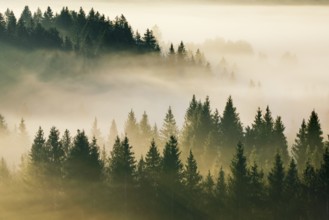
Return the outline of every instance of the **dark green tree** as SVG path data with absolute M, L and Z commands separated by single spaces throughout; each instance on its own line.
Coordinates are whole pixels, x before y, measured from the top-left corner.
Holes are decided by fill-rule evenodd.
M 184 171 L 183 172 L 183 183 L 186 189 L 188 194 L 194 199 L 200 192 L 201 188 L 200 185 L 202 178 L 198 170 L 198 168 L 196 160 L 194 158 L 192 151 L 190 151 L 190 153 L 187 159 L 187 160 Z
M 235 219 L 240 219 L 247 214 L 249 209 L 248 205 L 249 193 L 248 189 L 250 185 L 250 178 L 248 174 L 247 162 L 241 142 L 237 146 L 235 154 L 231 163 L 231 175 L 229 181 L 229 188 L 230 196 L 232 200 L 232 204 L 235 209 Z
M 278 152 L 279 152 L 282 157 L 283 162 L 286 164 L 287 164 L 290 158 L 288 152 L 288 146 L 287 139 L 284 133 L 285 129 L 285 128 L 282 121 L 280 116 L 278 116 L 275 121 L 273 131 L 273 144 L 275 147 L 274 149 Z M 276 152 L 274 151 L 273 150 L 272 155 Z
M 275 160 L 272 168 L 269 174 L 268 175 L 268 186 L 269 200 L 272 214 L 274 217 L 274 219 L 278 219 L 283 218 L 282 213 L 283 215 L 282 210 L 284 206 L 284 185 L 285 173 L 282 160 L 280 155 L 277 153 L 275 157 Z
M 300 180 L 298 174 L 297 166 L 293 158 L 291 161 L 285 177 L 284 184 L 284 194 L 285 200 L 286 218 L 289 219 L 299 219 L 303 216 L 299 216 L 302 210 L 301 207 L 301 185 Z
M 233 156 L 235 147 L 236 146 L 238 142 L 243 140 L 243 130 L 242 125 L 240 121 L 239 115 L 236 111 L 236 109 L 233 104 L 233 102 L 231 96 L 230 96 L 226 104 L 221 121 L 220 126 L 220 138 L 221 142 L 220 145 L 220 149 L 222 157 L 223 164 L 227 166 L 229 162 L 226 158 L 230 158 Z
M 304 170 L 304 168 L 308 159 L 309 156 L 307 154 L 307 137 L 306 124 L 304 118 L 301 125 L 301 126 L 298 133 L 297 132 L 297 137 L 295 140 L 295 142 L 292 148 L 292 152 L 293 156 L 297 162 L 298 166 L 298 168 L 300 171 Z
M 306 128 L 307 145 L 309 149 L 308 155 L 311 155 L 311 159 L 313 163 L 316 167 L 320 167 L 321 156 L 323 152 L 323 134 L 320 123 L 317 113 L 313 110 L 308 121 Z

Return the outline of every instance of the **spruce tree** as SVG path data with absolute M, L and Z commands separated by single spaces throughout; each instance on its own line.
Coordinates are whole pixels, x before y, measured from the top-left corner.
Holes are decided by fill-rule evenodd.
M 124 128 L 125 134 L 129 139 L 132 145 L 137 146 L 135 147 L 139 146 L 139 129 L 136 117 L 135 118 L 135 114 L 132 109 L 128 114 L 128 118 L 125 124 L 125 130 Z
M 254 161 L 254 163 L 251 167 L 249 172 L 250 180 L 250 187 L 249 191 L 250 194 L 249 199 L 251 206 L 251 211 L 253 216 L 257 218 L 257 210 L 260 210 L 264 208 L 265 193 L 264 174 L 262 170 L 259 170 L 258 166 Z
M 233 156 L 235 147 L 239 141 L 242 141 L 243 137 L 243 130 L 238 113 L 236 112 L 236 108 L 234 107 L 232 99 L 230 95 L 226 104 L 221 120 L 220 138 L 221 142 L 220 147 L 221 145 L 221 152 L 224 165 L 228 165 L 229 161 L 224 158 L 230 158 Z
M 286 164 L 288 163 L 289 159 L 288 149 L 288 145 L 286 137 L 284 133 L 285 128 L 282 121 L 280 116 L 278 116 L 275 121 L 273 129 L 273 143 L 275 147 L 274 149 L 279 152 L 282 157 L 283 162 Z M 276 153 L 274 152 L 276 151 L 272 151 L 272 154 Z
M 45 146 L 45 143 L 46 141 L 44 137 L 44 132 L 42 128 L 40 126 L 35 136 L 32 146 L 30 154 L 31 159 L 31 163 L 38 166 L 47 161 L 48 152 Z
M 245 156 L 244 154 L 244 150 L 242 145 L 240 141 L 238 144 L 236 148 L 236 152 L 231 163 L 231 175 L 229 181 L 229 189 L 233 204 L 231 204 L 235 207 L 236 211 L 236 219 L 240 219 L 241 217 L 245 215 L 248 209 L 248 203 L 249 193 L 248 189 L 250 185 L 250 179 L 248 173 L 247 165 L 247 161 Z
M 285 177 L 284 184 L 284 194 L 286 207 L 285 207 L 287 214 L 287 218 L 292 219 L 298 217 L 300 213 L 301 209 L 301 185 L 300 180 L 298 174 L 297 166 L 293 158 L 291 161 Z
M 171 136 L 178 136 L 178 128 L 176 124 L 176 121 L 172 112 L 171 108 L 170 106 L 167 112 L 164 120 L 163 125 L 160 131 L 160 136 L 162 140 L 163 143 L 165 143 L 171 139 Z
M 140 136 L 140 137 L 139 141 L 142 149 L 146 149 L 147 146 L 150 142 L 152 137 L 152 132 L 150 124 L 149 123 L 148 116 L 145 111 L 142 116 L 142 118 L 139 124 Z
M 190 151 L 190 153 L 187 159 L 187 160 L 183 174 L 183 182 L 185 186 L 188 193 L 189 194 L 191 194 L 195 196 L 200 192 L 200 183 L 202 179 L 202 178 L 198 170 L 198 168 L 196 160 L 194 158 L 192 151 Z
M 109 134 L 108 137 L 108 147 L 112 147 L 115 142 L 117 135 L 118 137 L 118 133 L 117 126 L 115 120 L 112 120 L 112 121 Z
M 308 159 L 307 150 L 307 133 L 306 128 L 307 130 L 306 124 L 304 118 L 301 125 L 301 126 L 298 133 L 297 132 L 297 137 L 295 140 L 295 142 L 292 148 L 292 152 L 293 156 L 297 162 L 298 168 L 300 171 L 304 169 L 305 166 Z
M 161 169 L 161 157 L 158 149 L 156 144 L 153 139 L 147 153 L 145 159 L 146 172 L 148 181 L 153 188 L 156 189 L 158 188 L 159 184 L 160 173 L 159 172 Z
M 311 155 L 311 159 L 314 164 L 316 167 L 320 167 L 321 156 L 323 152 L 323 134 L 320 123 L 317 113 L 313 110 L 308 121 L 306 128 L 307 145 L 309 149 L 309 154 Z
M 60 141 L 61 141 L 61 143 L 64 153 L 65 157 L 67 157 L 69 151 L 72 146 L 72 140 L 69 130 L 66 129 L 64 132 L 64 133 Z
M 272 208 L 271 212 L 274 217 L 274 219 L 277 219 L 282 218 L 282 210 L 284 203 L 284 185 L 285 173 L 282 160 L 280 155 L 277 153 L 275 156 L 275 160 L 272 168 L 269 174 L 268 175 L 268 189 L 270 205 Z
M 56 127 L 52 127 L 49 134 L 48 139 L 46 142 L 46 146 L 48 153 L 48 160 L 47 158 L 49 165 L 49 174 L 52 174 L 57 177 L 61 175 L 62 162 L 64 161 L 65 157 L 65 152 L 61 143 L 60 139 L 60 135 L 59 131 Z

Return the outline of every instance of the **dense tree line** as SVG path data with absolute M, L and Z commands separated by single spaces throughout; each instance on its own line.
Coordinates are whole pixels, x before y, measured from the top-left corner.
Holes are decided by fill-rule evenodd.
M 67 129 L 62 136 L 57 128 L 52 127 L 47 138 L 42 128 L 38 129 L 28 155 L 23 159 L 19 175 L 12 173 L 2 158 L 0 165 L 1 189 L 8 187 L 13 190 L 7 184 L 21 186 L 29 196 L 22 201 L 40 205 L 51 213 L 60 213 L 64 216 L 69 215 L 65 210 L 69 207 L 81 207 L 81 219 L 102 213 L 103 217 L 150 219 L 327 219 L 329 215 L 328 209 L 329 199 L 328 183 L 329 173 L 329 155 L 328 142 L 323 141 L 321 126 L 317 114 L 313 110 L 307 124 L 304 119 L 295 141 L 292 152 L 288 152 L 286 139 L 283 132 L 284 126 L 279 116 L 274 121 L 269 106 L 263 115 L 259 108 L 252 126 L 244 129 L 231 97 L 227 101 L 223 114 L 211 110 L 209 97 L 204 102 L 198 101 L 194 95 L 186 114 L 183 130 L 179 133 L 171 108 L 169 108 L 160 131 L 150 127 L 146 112 L 143 115 L 141 121 L 137 122 L 133 110 L 129 113 L 125 128 L 125 135 L 120 137 L 113 120 L 108 142 L 104 140 L 104 145 L 112 145 L 109 154 L 101 149 L 96 136 L 100 134 L 96 119 L 89 139 L 84 131 L 78 131 L 73 138 Z M 2 135 L 9 132 L 4 117 L 0 116 L 0 126 Z M 138 146 L 146 145 L 146 150 L 139 158 L 133 140 Z M 209 160 L 221 167 L 212 170 Z M 7 201 L 15 206 L 21 200 Z M 25 128 L 24 119 L 20 127 Z
M 4 14 L 0 13 L 0 43 L 11 45 L 17 48 L 30 49 L 49 49 L 72 52 L 89 57 L 95 57 L 104 54 L 123 52 L 129 52 L 135 54 L 143 54 L 158 55 L 163 54 L 167 61 L 171 64 L 176 63 L 203 66 L 209 66 L 205 59 L 204 55 L 198 50 L 194 53 L 187 50 L 183 42 L 178 45 L 176 52 L 172 43 L 169 49 L 169 53 L 165 50 L 161 51 L 159 44 L 152 30 L 148 28 L 142 36 L 138 31 L 134 32 L 124 15 L 118 16 L 111 20 L 93 9 L 86 13 L 81 7 L 79 11 L 70 10 L 64 6 L 59 13 L 55 13 L 49 6 L 43 13 L 39 8 L 36 12 L 32 13 L 27 5 L 25 6 L 19 18 L 16 17 L 12 10 L 7 9 Z

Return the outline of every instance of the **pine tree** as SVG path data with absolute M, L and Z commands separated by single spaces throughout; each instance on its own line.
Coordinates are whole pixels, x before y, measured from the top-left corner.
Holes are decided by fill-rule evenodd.
M 219 173 L 216 184 L 215 189 L 215 195 L 217 200 L 219 204 L 219 206 L 224 206 L 227 198 L 228 189 L 225 178 L 225 173 L 222 167 L 221 166 Z
M 231 163 L 231 176 L 229 180 L 229 188 L 231 199 L 232 197 L 233 205 L 236 210 L 236 219 L 240 219 L 241 217 L 245 215 L 248 209 L 248 203 L 249 193 L 248 189 L 250 185 L 250 179 L 248 173 L 247 165 L 247 161 L 245 156 L 244 154 L 244 150 L 242 145 L 241 142 L 237 144 L 236 152 Z
M 150 124 L 149 123 L 148 116 L 145 111 L 142 116 L 142 118 L 139 124 L 140 135 L 140 139 L 139 140 L 142 148 L 145 149 L 147 145 L 148 145 L 151 140 L 152 132 Z
M 110 180 L 117 188 L 122 181 L 126 186 L 133 183 L 135 172 L 136 164 L 132 150 L 132 147 L 130 146 L 128 138 L 126 136 L 122 142 L 120 140 L 118 136 L 111 152 L 110 163 L 109 168 Z
M 271 204 L 272 210 L 272 214 L 276 220 L 277 219 L 282 218 L 282 209 L 284 201 L 284 183 L 285 173 L 282 160 L 280 155 L 277 153 L 275 157 L 275 160 L 272 168 L 268 176 L 268 182 L 269 186 L 268 187 L 269 195 L 269 199 Z
M 258 166 L 254 161 L 254 163 L 251 167 L 249 172 L 250 180 L 250 187 L 249 191 L 250 195 L 249 200 L 251 205 L 251 209 L 252 215 L 256 217 L 257 215 L 257 210 L 264 208 L 265 189 L 264 184 L 264 174 L 262 170 L 259 170 Z
M 179 62 L 184 62 L 186 58 L 187 54 L 184 43 L 182 42 L 184 41 L 181 41 L 178 47 L 177 52 L 177 57 Z
M 162 165 L 164 181 L 170 186 L 172 186 L 176 187 L 181 184 L 182 176 L 182 172 L 183 166 L 181 161 L 179 157 L 180 157 L 180 153 L 177 140 L 174 136 L 170 136 L 166 144 L 163 152 Z
M 292 151 L 293 156 L 297 162 L 299 170 L 303 170 L 306 164 L 308 155 L 306 154 L 307 152 L 307 141 L 306 124 L 304 118 L 301 125 L 301 126 L 298 133 L 297 132 L 297 137 L 293 146 Z
M 171 107 L 169 107 L 168 111 L 166 114 L 162 128 L 160 131 L 160 136 L 163 143 L 166 143 L 171 137 L 172 136 L 178 136 L 178 129 L 176 123 L 176 121 L 172 112 Z
M 101 171 L 99 166 L 100 162 L 98 158 L 98 160 L 94 159 L 100 156 L 96 154 L 98 154 L 96 151 L 96 142 L 95 138 L 90 144 L 87 137 L 83 131 L 78 130 L 77 134 L 74 139 L 73 146 L 69 149 L 69 153 L 66 161 L 65 162 L 66 177 L 70 180 L 75 181 L 80 184 L 87 184 L 91 182 L 96 182 L 100 180 L 98 175 Z
M 45 143 L 46 141 L 44 137 L 44 132 L 40 126 L 39 128 L 33 142 L 30 154 L 31 159 L 31 163 L 34 165 L 39 165 L 47 161 L 47 157 L 48 153 L 45 147 Z
M 67 157 L 69 151 L 72 146 L 72 140 L 69 130 L 66 129 L 64 132 L 64 133 L 61 139 L 61 143 L 64 153 L 65 157 Z
M 62 145 L 60 141 L 60 135 L 59 130 L 54 127 L 52 127 L 49 134 L 48 139 L 46 142 L 46 148 L 48 152 L 48 156 L 47 160 L 49 164 L 49 174 L 52 174 L 57 177 L 61 175 L 62 162 L 64 161 L 65 157 L 65 153 Z
M 94 136 L 90 144 L 89 151 L 89 159 L 88 161 L 89 165 L 88 167 L 91 179 L 97 181 L 101 180 L 103 171 L 103 163 L 101 160 L 99 151 L 99 147 L 97 144 L 97 140 Z
M 20 18 L 20 20 L 22 20 L 24 24 L 25 27 L 29 29 L 31 29 L 33 27 L 33 23 L 32 14 L 28 6 L 25 6 Z
M 220 134 L 220 138 L 221 142 L 220 144 L 222 157 L 224 165 L 228 165 L 229 161 L 224 158 L 231 158 L 234 152 L 234 149 L 237 143 L 243 139 L 243 130 L 238 113 L 237 114 L 236 109 L 233 105 L 233 101 L 230 95 L 227 102 L 221 119 Z
M 146 171 L 147 175 L 148 181 L 153 188 L 156 189 L 158 188 L 159 184 L 160 173 L 159 172 L 161 169 L 161 157 L 158 149 L 153 139 L 145 158 Z
M 192 151 L 190 151 L 189 158 L 188 156 L 187 160 L 183 174 L 183 182 L 187 190 L 188 194 L 196 196 L 200 191 L 200 183 L 202 179 L 202 177 L 199 172 L 196 160 L 194 158 Z
M 284 182 L 284 194 L 286 206 L 287 217 L 290 219 L 295 218 L 300 214 L 301 206 L 300 195 L 301 197 L 301 184 L 298 176 L 298 172 L 296 164 L 294 160 L 295 159 L 292 159 L 289 166 Z
M 129 139 L 132 145 L 137 146 L 139 146 L 139 129 L 137 121 L 135 115 L 135 114 L 132 109 L 128 114 L 128 118 L 125 124 L 125 134 Z
M 274 145 L 276 149 L 280 154 L 282 157 L 282 159 L 285 164 L 288 163 L 289 159 L 288 149 L 288 145 L 286 137 L 284 134 L 285 127 L 284 126 L 282 122 L 281 117 L 277 117 L 277 118 L 275 121 L 274 127 L 273 130 L 273 139 Z M 273 154 L 276 152 L 274 151 L 271 153 Z
M 320 169 L 319 170 L 319 178 L 320 186 L 321 198 L 323 206 L 322 209 L 323 215 L 323 219 L 328 219 L 329 217 L 329 150 L 327 147 L 324 151 L 323 156 L 323 158 Z
M 19 135 L 19 136 L 22 142 L 26 144 L 27 143 L 29 139 L 25 123 L 24 119 L 22 118 L 18 127 Z
M 115 120 L 112 120 L 112 121 L 109 134 L 108 139 L 108 146 L 111 147 L 112 147 L 115 142 L 117 135 L 118 137 L 118 133 L 117 126 Z
M 322 155 L 323 151 L 323 136 L 322 138 L 323 133 L 321 127 L 317 113 L 313 110 L 307 124 L 306 129 L 307 145 L 309 148 L 309 155 L 310 153 L 312 158 L 311 158 L 314 163 L 315 167 L 320 167 L 320 155 Z
M 101 132 L 98 126 L 98 122 L 97 118 L 95 118 L 93 123 L 92 125 L 91 134 L 91 138 L 95 137 L 97 141 L 100 145 L 103 145 L 103 141 L 104 143 Z

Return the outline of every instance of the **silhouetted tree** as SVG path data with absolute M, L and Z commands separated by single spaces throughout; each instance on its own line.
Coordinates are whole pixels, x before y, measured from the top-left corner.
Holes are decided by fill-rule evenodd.
M 163 144 L 164 143 L 170 139 L 172 135 L 173 136 L 178 136 L 178 129 L 176 123 L 176 121 L 172 112 L 171 108 L 170 106 L 166 114 L 163 124 L 162 128 L 160 131 L 160 136 L 162 140 Z
M 292 148 L 292 153 L 294 157 L 297 162 L 299 170 L 301 171 L 305 167 L 307 160 L 309 156 L 307 154 L 307 137 L 306 124 L 304 118 L 301 125 L 301 126 L 298 133 L 297 132 L 297 137 L 295 140 L 295 142 Z

